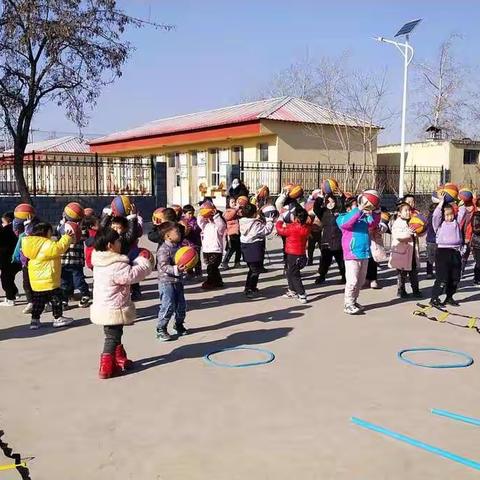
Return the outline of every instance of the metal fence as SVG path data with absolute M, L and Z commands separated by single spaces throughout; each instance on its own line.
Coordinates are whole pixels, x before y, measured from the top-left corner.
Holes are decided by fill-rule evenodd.
M 33 153 L 24 158 L 23 170 L 26 182 L 30 192 L 33 196 L 92 195 L 98 196 L 123 194 L 141 196 L 149 196 L 154 194 L 155 171 L 153 158 L 147 157 L 124 158 L 120 157 L 106 157 L 95 155 L 41 155 Z M 0 195 L 19 195 L 15 179 L 13 158 L 0 158 Z
M 327 178 L 333 178 L 337 180 L 343 190 L 354 193 L 373 188 L 384 194 L 398 194 L 400 167 L 383 166 L 329 165 L 322 163 L 299 164 L 287 163 L 281 162 L 243 162 L 240 166 L 242 179 L 248 188 L 253 191 L 261 185 L 267 185 L 273 195 L 279 194 L 286 183 L 301 184 L 307 192 L 319 188 L 322 181 Z M 406 168 L 404 172 L 404 191 L 416 194 L 423 194 L 430 193 L 437 189 L 438 185 L 448 181 L 449 171 L 439 167 L 431 167 L 415 166 Z

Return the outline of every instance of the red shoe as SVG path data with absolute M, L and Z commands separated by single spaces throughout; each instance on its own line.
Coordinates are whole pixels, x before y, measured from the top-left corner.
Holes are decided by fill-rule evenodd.
M 133 362 L 129 359 L 128 360 L 126 352 L 122 344 L 120 344 L 116 346 L 115 353 L 115 365 L 122 371 L 124 371 L 128 369 L 132 366 Z
M 104 379 L 110 378 L 114 376 L 116 372 L 115 364 L 113 355 L 109 353 L 102 353 L 100 359 L 99 378 Z

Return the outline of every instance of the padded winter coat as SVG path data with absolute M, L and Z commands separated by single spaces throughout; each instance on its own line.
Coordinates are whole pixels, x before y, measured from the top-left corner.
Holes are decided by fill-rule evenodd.
M 65 233 L 57 242 L 44 237 L 36 236 L 27 236 L 22 239 L 21 249 L 23 254 L 28 260 L 28 272 L 32 290 L 38 292 L 53 290 L 59 288 L 61 283 L 61 255 L 67 251 L 72 241 L 71 237 Z
M 229 208 L 224 212 L 223 217 L 226 222 L 227 227 L 227 235 L 239 235 L 240 233 L 239 220 L 238 213 L 237 209 L 233 208 Z
M 300 256 L 305 255 L 308 238 L 310 234 L 311 228 L 309 225 L 303 225 L 297 222 L 286 224 L 282 221 L 278 221 L 276 224 L 276 229 L 279 235 L 286 238 L 285 247 L 285 253 L 287 254 Z
M 407 221 L 399 217 L 398 217 L 392 225 L 392 240 L 390 257 L 389 262 L 389 267 L 394 269 L 406 271 L 411 271 L 412 269 L 414 253 L 417 269 L 420 263 L 418 251 L 419 252 L 418 238 L 412 234 Z
M 94 250 L 92 254 L 93 274 L 94 287 L 93 292 L 93 302 L 90 309 L 91 322 L 98 325 L 129 325 L 133 323 L 136 317 L 135 307 L 131 300 L 130 285 L 140 282 L 152 272 L 153 262 L 143 257 L 137 257 L 131 266 L 128 256 L 108 251 L 102 252 Z

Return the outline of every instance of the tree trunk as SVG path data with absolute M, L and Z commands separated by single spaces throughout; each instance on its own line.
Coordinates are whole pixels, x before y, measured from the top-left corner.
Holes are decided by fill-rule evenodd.
M 23 203 L 28 203 L 33 205 L 32 200 L 25 178 L 23 168 L 23 163 L 25 146 L 18 145 L 16 141 L 14 148 L 14 171 L 17 187 Z

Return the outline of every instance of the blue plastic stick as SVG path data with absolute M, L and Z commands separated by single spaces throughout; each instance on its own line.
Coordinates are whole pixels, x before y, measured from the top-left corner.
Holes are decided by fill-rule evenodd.
M 477 426 L 480 426 L 480 419 L 472 418 L 474 417 L 469 417 L 458 414 L 443 410 L 439 409 L 431 409 L 431 413 L 437 415 L 460 421 L 466 423 Z
M 464 465 L 477 470 L 480 470 L 480 463 L 470 459 L 463 457 L 457 455 L 447 451 L 425 443 L 423 442 L 393 431 L 360 419 L 353 416 L 351 419 L 353 423 L 367 429 L 372 430 L 416 447 L 420 448 L 429 452 L 443 457 Z

